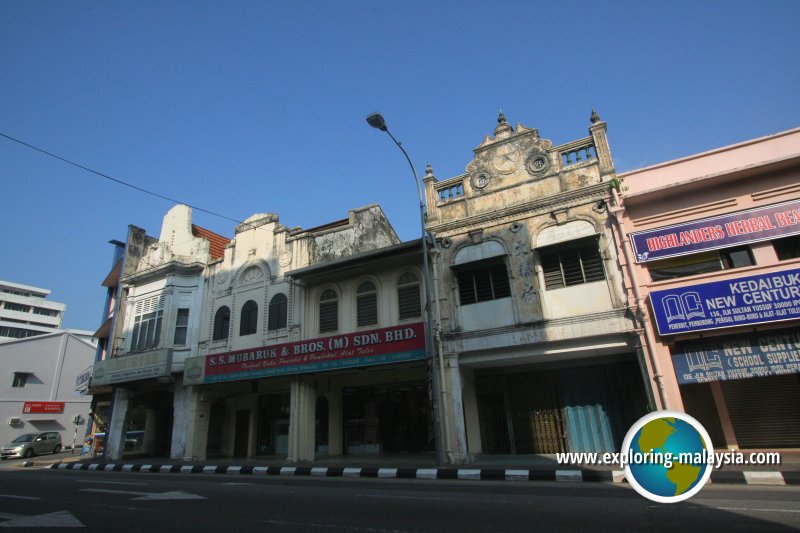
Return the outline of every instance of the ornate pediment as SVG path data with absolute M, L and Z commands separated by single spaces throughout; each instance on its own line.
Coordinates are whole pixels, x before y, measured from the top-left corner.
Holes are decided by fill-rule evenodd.
M 481 145 L 474 149 L 475 158 L 466 166 L 473 188 L 482 190 L 494 181 L 501 180 L 506 176 L 516 175 L 523 179 L 529 177 L 538 178 L 552 173 L 557 166 L 552 150 L 552 142 L 539 137 L 538 129 L 530 129 L 519 123 L 515 128 L 507 123 L 505 115 L 501 112 L 498 118 L 498 125 L 494 131 L 494 136 L 487 135 Z

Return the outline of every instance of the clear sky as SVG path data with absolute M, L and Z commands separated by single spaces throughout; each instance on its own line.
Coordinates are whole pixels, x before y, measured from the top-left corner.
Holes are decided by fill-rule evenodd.
M 388 137 L 365 124 L 366 114 L 379 109 L 422 173 L 428 160 L 440 180 L 464 173 L 473 150 L 494 127 L 501 107 L 511 124 L 522 123 L 558 144 L 587 136 L 592 107 L 605 120 L 617 171 L 624 171 L 800 126 L 800 2 L 795 0 L 730 1 L 420 1 L 148 1 L 134 2 L 2 0 L 0 4 L 0 131 L 114 177 L 237 220 L 262 212 L 279 213 L 281 224 L 308 228 L 346 217 L 348 209 L 379 202 L 403 240 L 419 237 L 417 196 L 406 161 Z M 104 294 L 100 283 L 111 267 L 112 239 L 124 240 L 130 223 L 156 237 L 170 203 L 121 186 L 0 137 L 0 279 L 51 289 L 53 299 L 67 304 L 65 327 L 93 330 L 100 326 Z M 234 222 L 195 211 L 194 223 L 232 237 Z

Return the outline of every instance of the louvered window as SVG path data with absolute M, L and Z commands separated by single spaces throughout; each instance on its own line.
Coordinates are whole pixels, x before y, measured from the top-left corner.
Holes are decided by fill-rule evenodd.
M 161 328 L 163 316 L 164 300 L 164 295 L 160 295 L 138 301 L 135 305 L 134 312 L 134 322 L 131 340 L 131 351 L 142 351 L 156 348 L 160 342 Z
M 188 308 L 179 308 L 177 312 L 175 332 L 173 345 L 183 346 L 186 344 L 188 328 L 189 310 Z
M 418 276 L 413 272 L 405 272 L 400 277 L 398 281 L 398 296 L 399 318 L 402 320 L 421 316 L 421 308 L 420 285 Z
M 216 311 L 214 321 L 212 341 L 214 341 L 227 339 L 229 337 L 230 321 L 230 309 L 226 306 L 222 306 Z
M 255 334 L 257 330 L 258 312 L 258 306 L 255 301 L 249 300 L 243 305 L 240 320 L 240 336 Z
M 287 297 L 282 293 L 277 293 L 270 301 L 269 307 L 268 330 L 271 331 L 286 328 L 287 324 Z
M 320 297 L 319 314 L 319 332 L 327 332 L 336 331 L 338 328 L 338 297 L 335 291 L 331 289 L 326 289 Z
M 369 281 L 364 281 L 358 286 L 357 293 L 357 326 L 360 327 L 378 324 L 377 295 L 377 290 L 375 284 Z
M 547 290 L 551 290 L 605 279 L 602 257 L 599 252 L 596 236 L 561 245 L 557 245 L 540 249 L 539 252 L 545 280 L 545 286 Z
M 502 257 L 489 260 L 472 263 L 458 267 L 456 271 L 458 280 L 460 304 L 466 305 L 503 298 L 510 296 L 510 286 L 507 268 Z

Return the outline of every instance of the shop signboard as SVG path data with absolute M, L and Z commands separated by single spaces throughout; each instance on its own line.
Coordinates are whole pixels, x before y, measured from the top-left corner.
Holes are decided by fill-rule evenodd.
M 671 358 L 679 385 L 689 384 L 800 373 L 800 332 L 793 330 L 781 330 L 755 333 L 743 335 L 678 342 Z
M 767 240 L 793 235 L 800 234 L 800 199 L 790 202 L 718 216 L 634 233 L 630 235 L 636 261 L 640 263 Z
M 187 359 L 184 374 L 184 384 L 211 383 L 249 379 L 273 376 L 326 371 L 347 368 L 368 366 L 424 359 L 426 354 L 425 349 L 424 327 L 421 323 L 357 332 L 337 336 L 300 341 L 209 355 Z
M 755 324 L 800 319 L 800 269 L 782 271 L 694 285 L 683 286 L 650 293 L 650 301 L 660 336 Z
M 90 383 L 92 388 L 105 385 L 160 377 L 170 375 L 172 352 L 171 348 L 114 357 L 94 364 Z
M 23 403 L 23 408 L 22 410 L 23 414 L 36 413 L 40 413 L 59 414 L 64 412 L 65 402 L 37 401 L 28 401 Z

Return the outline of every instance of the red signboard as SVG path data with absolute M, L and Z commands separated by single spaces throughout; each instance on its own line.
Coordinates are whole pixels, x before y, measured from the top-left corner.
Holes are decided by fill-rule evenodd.
M 46 402 L 24 402 L 23 409 L 23 414 L 34 413 L 57 413 L 59 414 L 64 412 L 65 404 L 64 402 Z
M 205 383 L 280 375 L 331 370 L 349 367 L 400 362 L 425 358 L 424 327 L 422 323 L 365 331 L 330 337 L 262 347 L 205 356 Z

